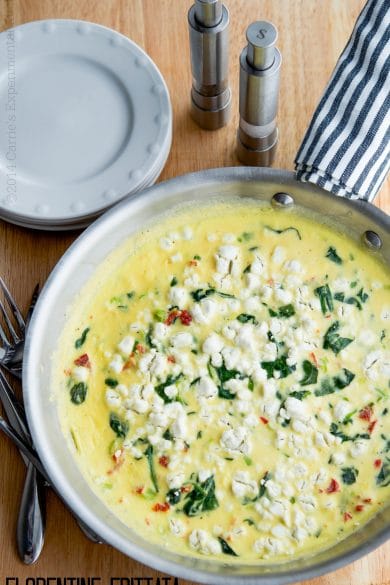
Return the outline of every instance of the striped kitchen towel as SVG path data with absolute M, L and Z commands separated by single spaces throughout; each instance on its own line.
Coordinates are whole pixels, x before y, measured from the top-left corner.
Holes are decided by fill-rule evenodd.
M 295 159 L 295 166 L 298 179 L 316 184 L 337 195 L 353 199 L 372 200 L 385 179 L 390 166 L 390 0 L 369 0 L 360 15 L 350 38 L 339 60 L 318 106 Z

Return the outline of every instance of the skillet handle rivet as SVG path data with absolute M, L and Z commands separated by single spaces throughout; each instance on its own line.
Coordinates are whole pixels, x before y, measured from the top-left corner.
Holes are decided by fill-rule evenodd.
M 382 246 L 382 241 L 380 237 L 376 232 L 369 230 L 368 230 L 364 232 L 363 237 L 363 241 L 366 245 L 368 247 L 375 249 L 380 249 Z
M 294 204 L 294 200 L 292 196 L 287 193 L 283 192 L 279 192 L 275 194 L 274 194 L 271 201 L 274 206 L 279 207 L 286 207 L 291 206 Z

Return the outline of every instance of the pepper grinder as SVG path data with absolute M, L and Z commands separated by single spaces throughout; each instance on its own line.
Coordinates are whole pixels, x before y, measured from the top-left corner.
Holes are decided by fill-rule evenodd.
M 225 125 L 230 117 L 231 103 L 231 93 L 228 83 L 228 50 L 229 12 L 220 0 L 195 0 L 194 5 L 190 8 L 188 15 L 192 76 L 191 103 L 191 114 L 195 122 L 204 129 L 215 130 Z
M 246 31 L 247 45 L 242 52 L 240 58 L 240 83 L 239 106 L 240 117 L 237 141 L 237 152 L 239 160 L 244 164 L 255 166 L 269 166 L 273 162 L 278 140 L 278 130 L 276 122 L 278 103 L 280 67 L 281 63 L 281 54 L 275 46 L 278 35 L 277 30 L 272 23 L 265 21 L 259 21 L 251 24 Z

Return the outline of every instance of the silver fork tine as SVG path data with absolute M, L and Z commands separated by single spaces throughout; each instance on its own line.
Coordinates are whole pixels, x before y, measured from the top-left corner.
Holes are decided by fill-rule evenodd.
M 10 344 L 3 328 L 0 323 L 0 339 L 1 339 L 4 346 L 9 347 L 12 345 Z
M 14 392 L 0 368 L 0 398 L 9 422 L 11 425 L 19 435 L 30 440 L 30 434 L 26 422 L 24 410 L 22 405 L 18 400 Z
M 22 315 L 11 294 L 10 293 L 1 276 L 0 277 L 0 286 L 3 291 L 4 295 L 8 302 L 14 315 L 17 322 L 22 332 L 25 330 L 25 323 Z
M 3 315 L 4 319 L 6 323 L 10 334 L 14 343 L 18 343 L 20 340 L 20 338 L 16 332 L 9 318 L 2 302 L 0 300 L 0 310 Z

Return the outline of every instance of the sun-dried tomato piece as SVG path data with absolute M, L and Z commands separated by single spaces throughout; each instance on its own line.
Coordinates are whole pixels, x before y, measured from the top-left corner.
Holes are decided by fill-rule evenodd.
M 359 418 L 362 420 L 370 421 L 373 413 L 373 410 L 371 406 L 369 405 L 359 411 Z
M 183 325 L 188 326 L 191 324 L 192 320 L 192 316 L 189 312 L 188 310 L 182 310 L 179 317 L 181 322 Z
M 332 478 L 329 485 L 326 489 L 326 493 L 330 494 L 332 493 L 339 492 L 340 491 L 340 487 L 338 482 L 333 478 Z
M 86 353 L 84 354 L 83 354 L 76 359 L 74 360 L 74 364 L 78 366 L 90 368 L 91 367 L 91 363 L 90 363 L 88 354 Z
M 152 508 L 153 511 L 158 512 L 167 512 L 170 508 L 170 506 L 168 502 L 164 502 L 166 503 L 156 503 Z
M 376 420 L 373 421 L 369 424 L 368 429 L 367 429 L 370 434 L 372 433 L 378 421 Z
M 173 324 L 179 316 L 181 312 L 176 309 L 175 309 L 171 311 L 170 311 L 164 323 L 169 326 Z
M 159 460 L 158 459 L 160 465 L 166 468 L 168 467 L 169 461 L 169 457 L 168 457 L 164 455 L 160 457 Z

